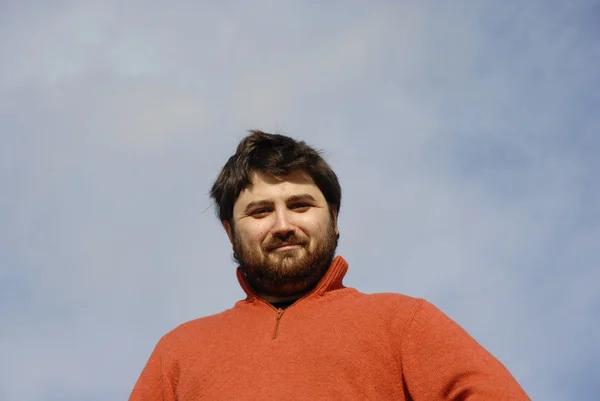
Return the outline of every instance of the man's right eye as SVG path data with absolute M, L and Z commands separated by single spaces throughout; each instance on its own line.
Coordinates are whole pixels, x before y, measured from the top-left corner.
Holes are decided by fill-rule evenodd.
M 267 209 L 263 208 L 261 209 L 257 209 L 251 212 L 252 217 L 253 216 L 258 216 L 265 215 L 270 211 Z

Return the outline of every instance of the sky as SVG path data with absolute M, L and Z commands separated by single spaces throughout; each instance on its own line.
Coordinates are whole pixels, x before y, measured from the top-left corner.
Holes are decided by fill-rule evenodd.
M 229 243 L 207 194 L 220 169 L 249 128 L 284 133 L 318 147 L 341 179 L 343 198 L 339 217 L 340 253 L 350 264 L 345 284 L 366 293 L 395 292 L 428 299 L 461 325 L 504 364 L 534 400 L 595 400 L 600 390 L 600 192 L 600 40 L 600 3 L 592 1 L 389 1 L 144 1 L 4 1 L 0 1 L 0 358 L 0 401 L 126 400 L 159 337 L 183 322 L 223 311 L 245 296 L 237 281 Z

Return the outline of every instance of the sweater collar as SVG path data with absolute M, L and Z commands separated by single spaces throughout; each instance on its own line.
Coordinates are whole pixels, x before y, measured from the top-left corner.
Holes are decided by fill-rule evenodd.
M 312 290 L 308 296 L 319 295 L 323 295 L 327 292 L 343 288 L 345 288 L 343 284 L 343 279 L 348 269 L 348 264 L 344 258 L 339 255 L 335 257 L 326 273 L 319 282 L 316 287 Z M 236 272 L 238 280 L 247 297 L 246 301 L 252 301 L 259 298 L 247 282 L 240 267 L 238 267 Z

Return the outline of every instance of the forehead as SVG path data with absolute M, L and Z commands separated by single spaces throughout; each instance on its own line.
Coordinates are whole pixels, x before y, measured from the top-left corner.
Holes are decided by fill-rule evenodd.
M 287 175 L 277 177 L 260 173 L 253 173 L 250 186 L 243 190 L 236 201 L 235 207 L 244 205 L 256 200 L 275 200 L 279 198 L 285 198 L 296 194 L 305 193 L 312 195 L 316 199 L 320 201 L 325 201 L 324 197 L 320 190 L 309 175 L 301 171 L 295 171 Z

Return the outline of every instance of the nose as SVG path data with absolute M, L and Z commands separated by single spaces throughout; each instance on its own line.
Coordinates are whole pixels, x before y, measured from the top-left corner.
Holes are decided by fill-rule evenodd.
M 273 228 L 273 236 L 284 237 L 288 236 L 294 232 L 294 227 L 290 222 L 288 214 L 284 211 L 277 211 L 276 214 L 276 219 Z

